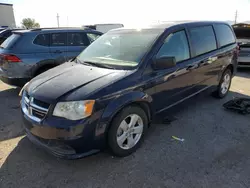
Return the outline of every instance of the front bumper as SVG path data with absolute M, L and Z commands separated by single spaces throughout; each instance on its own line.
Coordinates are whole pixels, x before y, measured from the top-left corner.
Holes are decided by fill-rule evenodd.
M 43 149 L 59 158 L 70 159 L 76 159 L 80 158 L 94 154 L 98 152 L 105 147 L 104 141 L 95 136 L 95 125 L 87 122 L 77 125 L 74 130 L 67 128 L 60 128 L 52 127 L 48 125 L 40 125 L 36 123 L 31 120 L 23 113 L 23 123 L 26 134 L 28 139 L 33 143 Z M 63 123 L 63 121 L 60 122 Z

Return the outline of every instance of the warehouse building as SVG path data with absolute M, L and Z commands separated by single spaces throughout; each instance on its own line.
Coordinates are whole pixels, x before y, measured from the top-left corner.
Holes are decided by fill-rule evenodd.
M 15 18 L 14 16 L 13 5 L 11 4 L 0 3 L 0 27 L 16 27 Z

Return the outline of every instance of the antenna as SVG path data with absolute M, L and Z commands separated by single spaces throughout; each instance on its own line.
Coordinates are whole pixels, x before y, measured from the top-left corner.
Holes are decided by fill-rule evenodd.
M 235 18 L 235 25 L 237 23 L 238 11 L 236 9 Z
M 59 28 L 59 15 L 58 12 L 56 18 L 57 16 L 57 24 Z

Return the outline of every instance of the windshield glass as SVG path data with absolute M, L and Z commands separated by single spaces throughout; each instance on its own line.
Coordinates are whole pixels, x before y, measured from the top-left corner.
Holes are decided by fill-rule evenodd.
M 12 45 L 17 41 L 20 36 L 21 35 L 15 34 L 13 34 L 5 40 L 1 45 L 1 47 L 6 49 L 11 48 Z
M 139 31 L 135 30 L 124 30 L 112 31 L 105 34 L 100 37 L 95 41 L 80 54 L 77 58 L 82 62 L 89 62 L 99 64 L 105 64 L 113 67 L 114 68 L 129 69 L 133 69 L 138 65 L 145 54 L 147 52 L 161 32 L 156 29 L 147 29 Z

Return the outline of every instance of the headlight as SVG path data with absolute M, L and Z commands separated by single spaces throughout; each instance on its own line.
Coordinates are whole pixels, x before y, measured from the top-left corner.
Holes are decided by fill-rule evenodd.
M 53 114 L 54 116 L 63 117 L 67 119 L 73 120 L 77 120 L 85 118 L 91 115 L 92 113 L 95 101 L 93 100 L 87 100 L 85 101 L 77 101 L 65 102 L 61 102 L 57 103 L 53 112 Z

